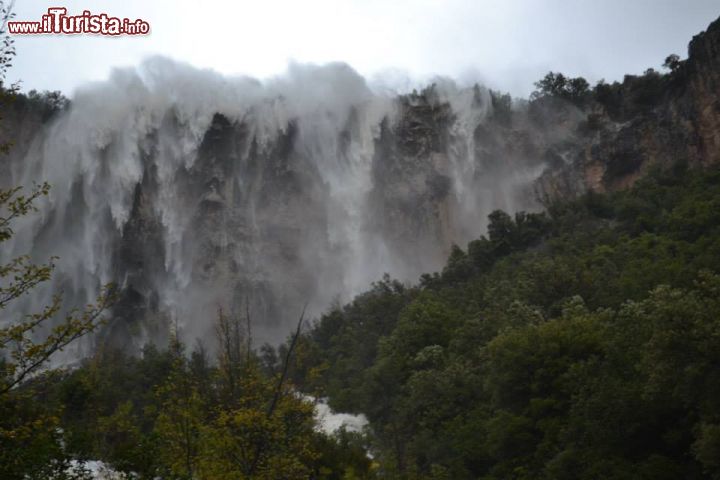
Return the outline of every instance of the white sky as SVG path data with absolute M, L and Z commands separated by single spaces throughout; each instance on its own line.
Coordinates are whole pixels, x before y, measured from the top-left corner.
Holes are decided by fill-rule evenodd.
M 289 61 L 317 63 L 344 61 L 368 78 L 393 79 L 394 84 L 427 80 L 433 74 L 449 76 L 468 82 L 478 80 L 493 88 L 525 96 L 532 90 L 532 84 L 549 70 L 587 77 L 589 81 L 621 79 L 624 73 L 640 73 L 648 67 L 658 68 L 668 54 L 677 53 L 685 57 L 689 40 L 720 15 L 720 0 L 302 0 L 205 0 L 199 1 L 177 0 L 16 0 L 16 20 L 39 20 L 50 6 L 66 6 L 72 15 L 86 10 L 120 17 L 141 18 L 151 23 L 151 34 L 145 37 L 51 36 L 16 37 L 17 57 L 9 76 L 11 80 L 22 79 L 24 89 L 58 89 L 68 94 L 81 83 L 106 78 L 113 67 L 136 65 L 149 55 L 160 54 L 227 74 L 246 74 L 261 78 L 283 73 Z

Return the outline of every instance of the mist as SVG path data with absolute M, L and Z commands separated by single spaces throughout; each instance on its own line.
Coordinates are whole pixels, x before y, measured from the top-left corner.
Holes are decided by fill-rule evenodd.
M 651 67 L 658 68 L 670 52 L 685 56 L 688 39 L 706 27 L 718 12 L 715 0 L 697 0 L 689 3 L 666 0 L 576 2 L 513 0 L 504 2 L 453 0 L 449 1 L 421 0 L 388 2 L 347 0 L 315 0 L 300 2 L 281 0 L 236 3 L 211 1 L 200 6 L 195 2 L 162 0 L 150 3 L 136 0 L 103 2 L 68 0 L 62 4 L 71 12 L 102 11 L 131 18 L 143 18 L 151 24 L 150 35 L 130 38 L 100 38 L 93 36 L 32 36 L 15 38 L 18 54 L 9 80 L 22 80 L 24 89 L 61 90 L 68 96 L 87 82 L 107 79 L 114 67 L 139 65 L 146 57 L 160 54 L 228 75 L 243 74 L 266 79 L 284 72 L 291 61 L 322 64 L 344 61 L 368 79 L 397 69 L 422 82 L 435 75 L 446 75 L 525 97 L 533 90 L 533 83 L 550 70 L 587 78 L 592 83 L 603 78 L 607 81 L 621 80 L 624 74 L 638 74 Z M 40 17 L 54 2 L 16 2 L 17 19 L 32 20 Z
M 493 157 L 479 138 L 488 135 L 483 126 L 493 114 L 492 93 L 482 85 L 463 86 L 448 78 L 435 78 L 425 91 L 401 95 L 364 78 L 346 64 L 309 65 L 291 64 L 286 74 L 267 80 L 228 76 L 156 56 L 135 69 L 115 69 L 109 80 L 80 87 L 68 108 L 43 125 L 28 144 L 11 155 L 9 185 L 25 185 L 48 180 L 53 189 L 38 214 L 24 218 L 3 254 L 3 260 L 29 252 L 37 262 L 58 255 L 54 279 L 14 307 L 16 314 L 48 301 L 52 291 L 63 291 L 68 305 L 91 303 L 104 283 L 114 282 L 124 293 L 103 333 L 75 347 L 82 352 L 100 340 L 135 350 L 150 341 L 163 343 L 171 324 L 178 326 L 187 340 L 209 339 L 218 308 L 237 316 L 250 311 L 256 342 L 281 342 L 307 302 L 309 317 L 317 317 L 336 301 L 348 301 L 386 273 L 405 282 L 415 282 L 421 273 L 441 268 L 453 244 L 463 245 L 484 233 L 489 212 L 499 208 L 510 212 L 540 208 L 531 186 L 544 169 L 544 161 L 509 145 L 501 160 Z M 518 127 L 530 125 L 519 111 Z

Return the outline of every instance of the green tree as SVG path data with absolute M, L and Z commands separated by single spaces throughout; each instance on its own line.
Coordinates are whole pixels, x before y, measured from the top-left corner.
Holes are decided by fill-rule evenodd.
M 535 101 L 547 97 L 558 98 L 566 100 L 574 104 L 579 107 L 583 107 L 589 99 L 591 91 L 588 82 L 582 77 L 571 78 L 567 77 L 561 73 L 549 72 L 544 78 L 535 83 L 536 90 L 531 95 L 531 100 Z
M 682 63 L 678 54 L 671 54 L 665 60 L 662 66 L 672 72 L 674 72 L 679 68 Z
M 14 301 L 30 293 L 32 289 L 50 278 L 54 266 L 52 258 L 47 264 L 34 264 L 28 256 L 19 256 L 0 266 L 0 357 L 0 422 L 0 469 L 7 468 L 5 478 L 23 478 L 52 460 L 57 462 L 63 457 L 57 432 L 58 420 L 57 414 L 35 405 L 35 394 L 31 380 L 45 368 L 52 356 L 79 338 L 96 330 L 102 322 L 102 315 L 112 302 L 114 296 L 108 286 L 102 291 L 95 304 L 61 314 L 61 295 L 55 295 L 51 303 L 35 313 L 29 313 L 19 318 L 4 314 Z M 12 221 L 33 211 L 35 201 L 48 193 L 49 186 L 44 184 L 37 187 L 27 196 L 21 194 L 21 188 L 0 191 L 0 244 L 13 237 Z
M 177 337 L 177 332 L 174 332 L 171 339 L 172 368 L 166 382 L 157 389 L 156 393 L 160 409 L 154 428 L 160 447 L 160 455 L 163 465 L 168 471 L 167 478 L 186 479 L 194 479 L 196 475 L 201 443 L 201 433 L 206 420 L 205 416 L 206 408 L 197 387 L 194 383 L 183 347 Z
M 287 375 L 303 322 L 304 312 L 299 321 L 297 330 L 293 336 L 286 352 L 282 369 L 276 377 L 265 377 L 256 360 L 247 354 L 242 354 L 242 345 L 250 346 L 241 341 L 240 324 L 219 312 L 216 328 L 218 339 L 218 368 L 222 384 L 229 385 L 232 395 L 228 401 L 220 403 L 218 415 L 203 428 L 202 452 L 199 461 L 199 477 L 211 479 L 250 479 L 309 478 L 319 457 L 313 416 L 314 408 L 312 404 L 295 393 L 287 383 Z
M 35 312 L 16 317 L 7 313 L 9 307 L 36 287 L 49 279 L 54 268 L 54 258 L 43 264 L 35 264 L 27 254 L 10 260 L 0 266 L 0 453 L 0 470 L 3 478 L 48 478 L 50 468 L 56 473 L 64 471 L 67 462 L 57 428 L 58 418 L 57 414 L 37 404 L 30 380 L 42 370 L 53 355 L 81 337 L 95 330 L 101 323 L 101 316 L 114 298 L 108 286 L 103 289 L 95 304 L 61 314 L 61 296 L 57 293 L 48 305 Z M 49 193 L 49 185 L 44 183 L 35 186 L 28 194 L 23 194 L 22 187 L 0 189 L 0 245 L 13 238 L 13 226 L 16 220 L 35 211 L 37 202 Z M 17 86 L 4 87 L 7 71 L 15 54 L 13 40 L 6 35 L 5 26 L 12 15 L 12 4 L 0 3 L 0 104 L 7 104 L 16 92 Z M 0 149 L 5 154 L 11 146 L 5 143 Z

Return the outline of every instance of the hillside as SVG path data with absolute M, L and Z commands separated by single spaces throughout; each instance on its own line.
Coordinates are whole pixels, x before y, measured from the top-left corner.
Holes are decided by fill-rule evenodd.
M 368 415 L 371 451 L 380 464 L 383 478 L 583 479 L 604 478 L 690 479 L 717 478 L 720 441 L 718 421 L 720 368 L 720 303 L 720 170 L 694 171 L 682 163 L 663 173 L 656 169 L 628 190 L 612 194 L 586 194 L 576 201 L 554 203 L 546 213 L 509 215 L 499 211 L 491 214 L 488 235 L 470 243 L 465 250 L 455 248 L 441 274 L 424 275 L 419 284 L 408 286 L 386 278 L 345 306 L 335 308 L 324 315 L 303 338 L 294 379 L 305 391 L 328 398 L 332 408 Z
M 546 202 L 582 194 L 627 188 L 653 168 L 684 161 L 692 168 L 715 164 L 720 157 L 718 89 L 720 23 L 716 21 L 690 43 L 688 60 L 673 59 L 666 74 L 650 69 L 641 76 L 627 76 L 622 83 L 588 85 L 584 79 L 548 74 L 529 101 L 479 87 L 462 88 L 443 78 L 423 90 L 393 97 L 378 96 L 349 66 L 299 67 L 279 83 L 265 85 L 249 80 L 235 82 L 159 58 L 134 71 L 81 91 L 69 104 L 56 94 L 20 96 L 9 105 L 0 140 L 12 140 L 16 145 L 0 164 L 3 186 L 32 183 L 40 171 L 53 186 L 43 214 L 19 233 L 23 238 L 14 254 L 22 254 L 29 245 L 34 256 L 59 255 L 56 285 L 77 303 L 86 302 L 109 279 L 123 285 L 122 297 L 102 340 L 137 352 L 147 339 L 166 343 L 169 319 L 177 317 L 197 337 L 209 337 L 210 324 L 194 320 L 195 315 L 218 306 L 239 314 L 250 304 L 258 336 L 275 343 L 285 335 L 295 311 L 307 300 L 315 316 L 337 297 L 345 302 L 386 271 L 403 281 L 414 281 L 421 273 L 440 269 L 453 244 L 465 244 L 485 232 L 490 211 L 539 211 Z M 207 93 L 202 103 L 195 102 L 198 90 Z M 51 289 L 38 293 L 37 302 L 47 298 Z M 88 264 L 85 251 L 97 260 Z M 199 292 L 188 298 L 183 289 Z
M 670 54 L 662 67 L 609 84 L 549 71 L 528 100 L 440 77 L 422 90 L 389 95 L 372 89 L 369 82 L 346 64 L 292 65 L 285 76 L 267 80 L 228 77 L 158 56 L 81 89 L 69 101 L 57 92 L 0 93 L 0 480 L 97 480 L 101 466 L 112 470 L 113 480 L 393 480 L 531 480 L 720 479 L 720 22 L 719 18 L 690 42 L 686 59 Z M 0 80 L 13 55 L 0 45 Z

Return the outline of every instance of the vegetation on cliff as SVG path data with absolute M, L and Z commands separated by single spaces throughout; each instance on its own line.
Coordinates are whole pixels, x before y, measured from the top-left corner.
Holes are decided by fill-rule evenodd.
M 31 392 L 22 406 L 51 414 L 60 430 L 26 444 L 23 452 L 35 461 L 96 458 L 141 478 L 351 478 L 464 479 L 718 478 L 720 352 L 720 169 L 691 170 L 679 164 L 671 171 L 656 171 L 627 191 L 605 195 L 589 194 L 573 202 L 558 202 L 539 214 L 492 213 L 488 235 L 454 250 L 442 272 L 424 275 L 416 285 L 406 285 L 386 277 L 349 304 L 331 309 L 298 337 L 292 357 L 287 348 L 251 350 L 239 321 L 220 318 L 218 325 L 219 352 L 212 361 L 200 345 L 189 354 L 176 338 L 165 351 L 148 346 L 139 358 L 104 349 L 75 369 L 36 377 L 17 392 Z M 367 414 L 371 424 L 363 435 L 341 432 L 330 438 L 314 429 L 311 405 L 293 391 L 327 397 L 334 409 Z M 278 382 L 286 365 L 290 367 L 287 380 Z
M 488 236 L 470 243 L 465 250 L 455 247 L 443 272 L 424 276 L 418 285 L 406 286 L 387 278 L 349 304 L 326 313 L 302 339 L 295 379 L 307 392 L 328 397 L 334 409 L 368 414 L 372 449 L 387 478 L 568 478 L 719 478 L 720 438 L 720 342 L 720 170 L 692 171 L 679 164 L 674 170 L 653 173 L 630 190 L 609 195 L 589 194 L 576 201 L 552 204 L 546 213 L 510 216 L 500 211 L 491 215 Z
M 680 163 L 674 169 L 652 173 L 630 190 L 606 195 L 589 194 L 575 201 L 551 204 L 546 213 L 491 214 L 488 235 L 470 243 L 465 250 L 455 246 L 442 272 L 422 276 L 418 284 L 410 286 L 385 278 L 347 305 L 332 309 L 300 337 L 291 385 L 308 393 L 327 397 L 335 409 L 368 414 L 371 424 L 365 438 L 345 433 L 331 439 L 313 430 L 312 406 L 293 394 L 288 382 L 278 403 L 274 393 L 282 363 L 274 351 L 250 352 L 233 329 L 220 328 L 221 354 L 211 363 L 200 347 L 188 356 L 176 340 L 166 352 L 147 347 L 140 359 L 104 350 L 71 372 L 51 372 L 2 393 L 4 475 L 9 478 L 43 477 L 74 459 L 95 458 L 143 478 L 386 478 L 718 478 L 720 339 L 720 170 L 690 170 Z M 376 468 L 363 454 L 366 441 L 377 462 Z
M 609 177 L 619 177 L 644 165 L 647 173 L 629 189 L 605 194 L 590 192 L 571 200 L 552 199 L 543 213 L 490 213 L 487 235 L 452 250 L 442 271 L 422 275 L 416 284 L 405 284 L 386 276 L 348 304 L 334 306 L 305 330 L 299 329 L 282 347 L 253 349 L 249 320 L 218 314 L 212 356 L 200 342 L 189 350 L 176 326 L 167 348 L 146 345 L 138 357 L 104 346 L 71 368 L 44 370 L 51 356 L 78 338 L 95 330 L 112 296 L 104 291 L 97 304 L 69 314 L 50 328 L 61 310 L 60 297 L 25 318 L 0 319 L 0 477 L 4 479 L 89 479 L 80 461 L 98 459 L 130 478 L 147 479 L 539 479 L 720 479 L 720 167 L 691 168 L 684 157 L 654 167 L 635 154 L 637 128 L 632 124 L 625 138 L 632 148 L 599 156 Z M 526 110 L 542 129 L 550 111 L 558 122 L 570 110 L 586 119 L 577 134 L 589 137 L 604 129 L 602 123 L 628 124 L 641 123 L 661 137 L 682 123 L 657 107 L 685 87 L 698 66 L 671 54 L 665 61 L 666 75 L 653 70 L 610 84 L 601 82 L 591 88 L 586 80 L 551 72 L 539 82 Z M 397 147 L 411 159 L 442 149 L 451 109 L 432 102 L 432 88 L 401 99 L 401 104 L 432 122 L 408 122 L 400 127 L 420 133 Z M 51 277 L 53 262 L 38 265 L 24 255 L 0 266 L 0 312 Z M 370 423 L 362 434 L 342 430 L 330 436 L 318 430 L 308 395 L 325 398 L 335 410 L 366 414 Z M 15 219 L 33 212 L 33 204 L 49 191 L 44 183 L 25 196 L 16 188 L 0 190 L 0 244 L 12 239 Z M 0 91 L 0 103 L 34 111 L 45 121 L 68 102 L 56 93 L 19 95 L 13 89 Z M 503 133 L 514 127 L 511 97 L 489 91 L 493 109 L 489 120 Z M 14 53 L 11 42 L 0 46 L 0 80 Z M 438 196 L 451 191 L 441 176 L 426 186 Z M 698 116 L 688 101 L 683 116 Z M 671 137 L 667 144 L 697 145 Z M 493 134 L 478 127 L 477 137 Z

